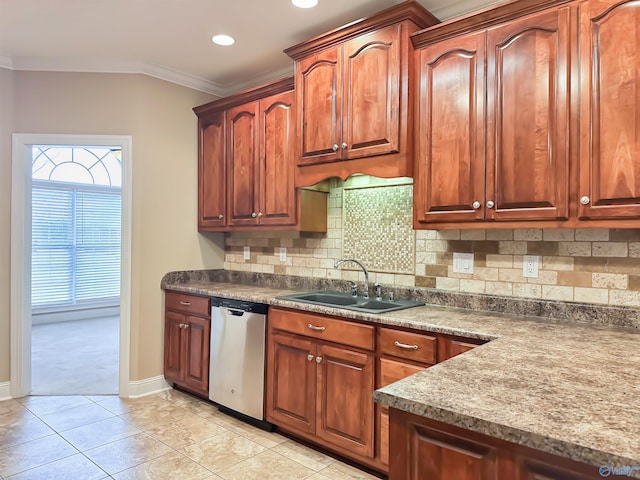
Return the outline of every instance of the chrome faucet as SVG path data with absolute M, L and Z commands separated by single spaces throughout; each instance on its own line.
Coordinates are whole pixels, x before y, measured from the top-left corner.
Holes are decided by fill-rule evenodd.
M 364 290 L 364 298 L 367 299 L 369 298 L 369 275 L 367 270 L 363 264 L 359 260 L 346 258 L 345 259 L 341 259 L 335 262 L 334 267 L 336 269 L 342 264 L 346 262 L 352 262 L 357 264 L 361 268 L 363 272 L 365 277 Z

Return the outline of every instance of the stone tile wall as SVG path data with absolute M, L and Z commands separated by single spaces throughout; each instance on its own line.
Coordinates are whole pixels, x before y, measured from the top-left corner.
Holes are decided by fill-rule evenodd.
M 587 303 L 640 306 L 640 229 L 535 229 L 411 231 L 411 214 L 393 214 L 393 208 L 370 222 L 362 221 L 352 228 L 345 228 L 343 218 L 348 217 L 351 204 L 373 205 L 373 210 L 381 208 L 369 194 L 375 189 L 386 204 L 393 198 L 398 209 L 411 193 L 405 182 L 390 181 L 388 186 L 380 186 L 386 181 L 365 176 L 350 178 L 346 184 L 332 179 L 328 202 L 328 232 L 321 234 L 258 232 L 225 234 L 225 269 L 349 280 L 362 282 L 362 272 L 344 264 L 339 271 L 333 268 L 334 261 L 347 255 L 361 256 L 366 266 L 371 267 L 371 279 L 384 285 L 429 287 L 442 290 Z M 474 274 L 453 273 L 453 252 L 474 253 Z M 541 260 L 538 278 L 523 278 L 523 255 L 539 255 Z M 364 250 L 358 251 L 359 237 L 378 238 L 379 242 L 367 243 Z M 251 250 L 250 260 L 243 260 L 243 248 L 247 244 Z M 287 260 L 281 263 L 279 256 L 281 246 L 287 249 Z M 413 272 L 401 259 L 413 261 Z M 384 229 L 380 224 L 381 220 L 388 224 Z M 369 224 L 370 232 L 364 231 Z

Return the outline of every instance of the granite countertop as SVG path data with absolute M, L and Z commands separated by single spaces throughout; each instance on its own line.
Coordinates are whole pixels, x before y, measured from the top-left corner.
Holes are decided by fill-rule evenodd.
M 636 329 L 555 321 L 550 319 L 479 312 L 455 308 L 430 305 L 382 314 L 369 314 L 294 302 L 275 298 L 293 293 L 291 289 L 211 281 L 191 281 L 186 283 L 178 279 L 163 281 L 163 288 L 188 293 L 239 299 L 377 323 L 400 326 L 491 341 L 484 345 L 378 390 L 374 394 L 375 401 L 395 408 L 509 441 L 597 466 L 640 467 L 640 332 Z M 640 468 L 630 475 L 640 478 Z

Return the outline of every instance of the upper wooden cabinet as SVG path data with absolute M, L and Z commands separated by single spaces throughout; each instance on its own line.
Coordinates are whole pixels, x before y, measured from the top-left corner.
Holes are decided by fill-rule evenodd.
M 591 0 L 579 3 L 581 92 L 580 101 L 580 145 L 579 216 L 587 219 L 640 218 L 640 38 L 637 33 L 640 29 L 640 5 L 637 1 Z
M 429 44 L 415 53 L 419 63 L 420 92 L 418 103 L 418 123 L 414 203 L 415 224 L 447 223 L 497 221 L 562 220 L 568 218 L 569 170 L 569 139 L 570 7 L 564 6 L 514 20 L 489 29 L 465 34 Z
M 285 50 L 296 62 L 295 84 L 298 109 L 298 160 L 296 172 L 296 186 L 311 185 L 331 176 L 345 178 L 354 173 L 366 173 L 383 177 L 408 176 L 412 173 L 413 108 L 410 98 L 413 89 L 412 66 L 413 60 L 409 34 L 439 22 L 415 1 L 408 1 L 367 18 Z
M 268 227 L 274 230 L 326 231 L 326 192 L 296 189 L 294 183 L 296 136 L 293 78 L 281 81 L 204 105 L 194 109 L 199 119 L 199 231 L 249 230 Z

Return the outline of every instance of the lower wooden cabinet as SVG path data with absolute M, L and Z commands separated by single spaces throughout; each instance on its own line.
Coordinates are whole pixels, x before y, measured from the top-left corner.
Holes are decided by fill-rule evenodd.
M 208 399 L 210 348 L 210 323 L 209 298 L 188 295 L 166 291 L 165 300 L 164 366 L 165 379 Z
M 278 325 L 279 319 L 291 317 L 294 313 L 274 308 L 270 310 L 268 336 L 267 398 L 266 402 L 267 420 L 294 433 L 298 433 L 345 455 L 368 458 L 374 458 L 374 407 L 372 396 L 374 385 L 374 357 L 372 352 L 360 351 L 345 345 L 331 344 L 316 340 L 319 333 L 326 333 L 330 339 L 333 335 L 332 328 L 349 328 L 348 322 L 338 321 L 304 313 L 299 314 L 305 323 L 315 316 L 309 332 L 314 338 L 279 330 L 272 325 Z M 299 328 L 295 323 L 283 323 L 280 328 Z M 361 325 L 354 324 L 356 329 Z
M 583 480 L 594 480 L 601 477 L 597 467 L 579 463 L 575 461 L 511 443 L 432 420 L 395 409 L 390 409 L 390 436 L 393 447 L 390 459 L 389 480 Z

